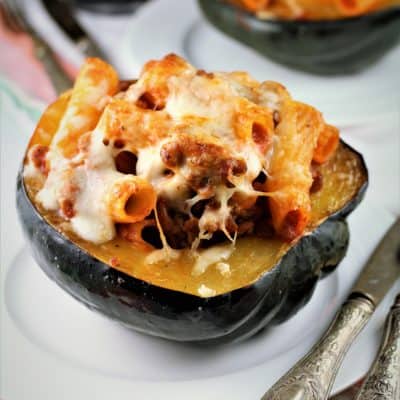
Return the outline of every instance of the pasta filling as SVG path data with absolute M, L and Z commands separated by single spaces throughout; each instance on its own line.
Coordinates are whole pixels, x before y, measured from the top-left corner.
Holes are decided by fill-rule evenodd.
M 193 274 L 201 274 L 211 264 L 218 265 L 222 275 L 229 275 L 229 266 L 226 262 L 234 249 L 236 239 L 249 234 L 266 238 L 279 237 L 289 241 L 297 240 L 305 231 L 311 214 L 310 192 L 319 191 L 323 184 L 319 169 L 334 153 L 339 141 L 338 129 L 325 123 L 320 113 L 312 107 L 293 100 L 283 85 L 268 81 L 260 83 L 244 72 L 210 73 L 196 69 L 178 56 L 171 54 L 158 61 L 151 61 L 144 66 L 138 80 L 122 86 L 113 68 L 98 59 L 88 59 L 82 68 L 71 93 L 61 96 L 63 109 L 59 125 L 51 128 L 51 138 L 46 145 L 34 142 L 29 151 L 25 168 L 25 177 L 36 177 L 41 183 L 35 200 L 45 209 L 58 212 L 75 234 L 92 243 L 101 244 L 113 239 L 116 235 L 148 251 L 147 264 L 180 257 L 180 250 L 190 249 L 195 260 Z M 35 131 L 34 139 L 44 133 Z
M 273 19 L 277 18 L 293 20 L 324 20 L 344 18 L 357 16 L 399 4 L 399 0 L 326 0 L 322 1 L 308 0 L 226 0 L 229 2 L 239 6 L 255 14 L 260 18 L 267 19 Z

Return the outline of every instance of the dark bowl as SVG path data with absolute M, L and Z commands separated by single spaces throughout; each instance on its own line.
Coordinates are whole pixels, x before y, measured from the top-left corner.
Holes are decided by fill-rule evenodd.
M 221 31 L 228 35 L 253 48 L 263 55 L 288 66 L 308 72 L 327 75 L 355 73 L 372 64 L 378 60 L 400 41 L 400 7 L 394 7 L 359 17 L 324 21 L 301 21 L 263 20 L 250 13 L 222 1 L 210 0 L 199 0 L 200 7 L 209 22 Z

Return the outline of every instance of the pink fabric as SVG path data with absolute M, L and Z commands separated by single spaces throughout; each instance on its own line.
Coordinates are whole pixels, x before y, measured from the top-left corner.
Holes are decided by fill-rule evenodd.
M 37 59 L 34 54 L 33 44 L 30 38 L 26 34 L 15 33 L 8 30 L 0 18 L 0 73 L 9 79 L 14 81 L 29 94 L 42 100 L 47 103 L 55 99 L 56 93 L 43 67 Z M 76 68 L 66 62 L 62 62 L 62 64 L 68 74 L 72 77 L 76 75 Z

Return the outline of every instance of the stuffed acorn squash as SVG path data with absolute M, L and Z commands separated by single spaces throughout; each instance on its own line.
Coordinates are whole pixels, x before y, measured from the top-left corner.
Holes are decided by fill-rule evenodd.
M 96 59 L 89 59 L 83 67 L 72 90 L 65 93 L 45 111 L 31 139 L 17 182 L 17 206 L 21 222 L 35 259 L 44 272 L 61 287 L 85 305 L 140 332 L 174 340 L 213 343 L 229 342 L 249 337 L 269 324 L 286 320 L 308 301 L 320 276 L 335 267 L 345 255 L 349 238 L 346 217 L 361 200 L 367 185 L 367 171 L 361 155 L 339 140 L 336 128 L 326 124 L 319 112 L 310 106 L 294 101 L 284 87 L 274 82 L 259 83 L 244 73 L 211 73 L 197 70 L 174 54 L 159 61 L 152 61 L 145 65 L 138 81 L 120 82 L 112 67 Z

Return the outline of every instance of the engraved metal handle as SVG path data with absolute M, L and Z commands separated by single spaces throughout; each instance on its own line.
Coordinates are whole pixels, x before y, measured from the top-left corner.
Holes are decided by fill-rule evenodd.
M 352 343 L 369 319 L 375 308 L 372 302 L 366 298 L 361 297 L 351 297 L 345 302 L 327 331 L 317 344 L 268 391 L 262 398 L 262 400 L 325 400 L 328 396 L 337 373 L 345 354 Z
M 400 399 L 400 293 L 396 299 L 386 321 L 383 340 L 377 356 L 359 392 L 356 397 L 356 400 L 396 400 Z

